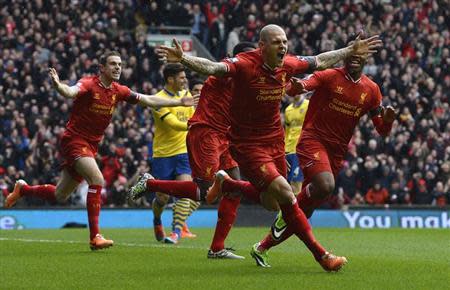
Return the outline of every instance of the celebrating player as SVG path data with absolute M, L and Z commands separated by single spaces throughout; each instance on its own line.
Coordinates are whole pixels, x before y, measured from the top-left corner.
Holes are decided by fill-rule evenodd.
M 233 78 L 235 87 L 230 110 L 231 128 L 230 132 L 231 140 L 231 152 L 243 174 L 261 194 L 261 202 L 265 208 L 280 209 L 284 219 L 297 236 L 303 241 L 323 268 L 328 271 L 337 271 L 347 262 L 346 258 L 333 255 L 328 252 L 316 241 L 306 217 L 300 209 L 290 186 L 286 180 L 286 166 L 284 154 L 284 134 L 281 125 L 279 108 L 280 102 L 285 93 L 286 86 L 294 75 L 317 69 L 324 69 L 351 55 L 365 55 L 375 51 L 381 44 L 377 36 L 364 40 L 358 39 L 354 44 L 339 50 L 323 53 L 315 57 L 298 57 L 287 54 L 287 40 L 285 32 L 278 25 L 267 25 L 260 32 L 259 49 L 241 54 L 222 62 L 212 62 L 206 59 L 185 55 L 179 43 L 174 39 L 174 47 L 161 46 L 157 52 L 160 57 L 170 62 L 180 62 L 186 66 L 202 74 L 221 76 L 227 76 Z M 242 184 L 232 179 L 224 173 L 219 173 L 216 177 L 215 183 L 207 195 L 220 196 L 222 192 L 242 192 Z
M 227 135 L 230 126 L 229 109 L 233 85 L 233 80 L 229 78 L 217 78 L 211 75 L 205 83 L 202 89 L 198 105 L 193 116 L 189 121 L 189 128 L 187 139 L 188 153 L 195 183 L 187 182 L 162 181 L 154 179 L 146 173 L 129 192 L 131 198 L 135 199 L 147 191 L 157 191 L 164 192 L 177 197 L 189 197 L 199 201 L 205 197 L 208 189 L 214 181 L 214 174 L 220 169 L 226 170 L 235 180 L 240 178 L 239 170 L 236 163 L 232 158 L 229 152 L 229 143 Z M 214 236 L 207 257 L 214 259 L 242 259 L 245 257 L 234 254 L 224 246 L 224 242 L 235 220 L 237 209 L 240 203 L 240 193 L 229 195 L 221 200 L 218 210 L 218 219 Z M 255 49 L 255 44 L 247 42 L 241 42 L 234 47 L 234 54 Z M 259 196 L 256 195 L 256 202 L 259 202 Z
M 312 215 L 314 210 L 322 204 L 334 191 L 336 177 L 342 167 L 343 161 L 354 130 L 362 116 L 368 113 L 378 133 L 383 136 L 387 136 L 391 130 L 395 115 L 394 109 L 390 106 L 386 107 L 381 106 L 382 97 L 379 86 L 362 73 L 366 59 L 363 55 L 358 56 L 350 56 L 346 58 L 344 67 L 317 72 L 303 80 L 294 80 L 292 88 L 289 92 L 296 94 L 305 90 L 309 91 L 314 90 L 305 119 L 302 134 L 297 145 L 296 151 L 305 177 L 304 186 L 297 198 L 300 207 L 308 219 Z M 268 266 L 268 259 L 267 250 L 283 241 L 295 233 L 295 229 L 286 224 L 280 214 L 272 226 L 271 231 L 260 243 L 255 244 L 252 250 L 252 255 L 260 266 Z
M 90 234 L 90 248 L 95 250 L 109 247 L 113 245 L 113 241 L 104 238 L 99 232 L 99 216 L 101 204 L 101 192 L 104 181 L 102 174 L 95 160 L 99 143 L 103 136 L 105 130 L 109 124 L 117 104 L 122 101 L 143 106 L 192 106 L 194 102 L 192 97 L 187 97 L 180 99 L 169 99 L 156 96 L 139 94 L 118 83 L 122 69 L 122 62 L 119 52 L 111 51 L 101 56 L 99 63 L 100 75 L 81 78 L 75 86 L 69 86 L 61 82 L 54 67 L 49 69 L 49 75 L 57 92 L 67 98 L 74 98 L 73 108 L 63 136 L 61 140 L 61 153 L 64 159 L 63 168 L 59 181 L 56 187 L 50 184 L 30 186 L 23 180 L 17 180 L 13 192 L 8 195 L 5 202 L 5 207 L 12 207 L 18 199 L 24 196 L 33 196 L 53 202 L 64 202 L 77 187 L 82 180 L 86 179 L 89 185 L 86 204 L 87 208 Z

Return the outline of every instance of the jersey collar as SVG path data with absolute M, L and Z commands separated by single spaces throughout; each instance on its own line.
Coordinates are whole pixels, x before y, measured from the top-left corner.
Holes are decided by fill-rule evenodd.
M 164 87 L 164 89 L 163 89 L 165 93 L 172 97 L 173 97 L 177 94 L 172 93 Z
M 358 83 L 360 82 L 363 75 L 362 73 L 360 77 L 361 78 L 359 78 L 355 80 L 352 78 L 350 74 L 346 71 L 345 72 L 345 78 L 348 80 L 352 81 L 352 82 L 357 84 Z

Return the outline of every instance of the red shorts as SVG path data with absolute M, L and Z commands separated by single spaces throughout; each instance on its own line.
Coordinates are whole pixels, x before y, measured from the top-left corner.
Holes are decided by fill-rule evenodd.
M 316 139 L 306 138 L 302 138 L 297 146 L 297 154 L 302 171 L 304 175 L 305 179 L 303 184 L 306 185 L 311 182 L 312 178 L 317 174 L 323 172 L 328 172 L 333 173 L 335 180 L 343 165 L 343 161 L 345 152 L 337 152 L 332 150 L 329 145 Z
M 251 144 L 247 143 L 243 144 L 232 144 L 230 148 L 231 154 L 238 163 L 242 175 L 246 178 L 260 191 L 265 191 L 272 181 L 279 176 L 282 176 L 286 178 L 287 172 L 284 142 L 269 144 Z
M 192 172 L 192 177 L 208 181 L 213 181 L 215 173 L 220 169 L 227 170 L 238 166 L 229 153 L 229 142 L 226 134 L 207 126 L 194 125 L 189 129 L 186 140 L 188 151 L 189 161 Z
M 98 150 L 98 142 L 92 142 L 85 139 L 79 136 L 71 134 L 66 131 L 61 139 L 61 154 L 63 158 L 63 161 L 61 165 L 63 168 L 67 169 L 70 174 L 75 180 L 79 182 L 83 181 L 83 177 L 79 174 L 77 172 L 74 167 L 74 164 L 76 160 L 82 157 L 90 157 L 95 158 Z

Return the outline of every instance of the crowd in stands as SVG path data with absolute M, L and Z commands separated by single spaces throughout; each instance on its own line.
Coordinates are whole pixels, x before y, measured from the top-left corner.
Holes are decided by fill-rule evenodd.
M 5 193 L 13 188 L 16 179 L 24 178 L 31 184 L 56 183 L 60 168 L 58 143 L 69 115 L 72 101 L 65 99 L 53 90 L 47 74 L 48 67 L 55 67 L 61 78 L 72 85 L 83 75 L 96 73 L 99 55 L 106 49 L 116 49 L 121 53 L 124 65 L 121 82 L 135 90 L 150 94 L 159 91 L 163 86 L 162 67 L 146 39 L 146 32 L 156 33 L 168 26 L 189 26 L 194 36 L 200 40 L 216 59 L 222 59 L 238 41 L 257 41 L 259 31 L 265 24 L 274 23 L 283 27 L 288 35 L 290 52 L 299 55 L 314 55 L 324 51 L 343 47 L 349 35 L 362 27 L 369 35 L 380 34 L 385 46 L 369 59 L 364 72 L 380 85 L 384 97 L 383 104 L 394 106 L 399 113 L 390 137 L 384 138 L 378 136 L 369 118 L 363 117 L 350 145 L 346 163 L 336 182 L 336 192 L 329 204 L 331 208 L 347 204 L 418 204 L 444 206 L 450 203 L 450 28 L 450 11 L 443 1 L 348 0 L 340 1 L 306 1 L 281 0 L 151 1 L 138 0 L 106 1 L 69 0 L 0 1 L 0 149 L 0 190 Z M 129 105 L 121 105 L 117 111 L 101 145 L 98 158 L 106 182 L 105 203 L 115 207 L 125 205 L 123 193 L 139 174 L 151 169 L 152 147 L 152 119 L 151 110 Z M 83 205 L 82 195 L 75 195 L 69 203 Z M 39 205 L 42 201 L 27 199 L 22 205 Z M 287 95 L 281 107 L 286 107 L 290 99 Z

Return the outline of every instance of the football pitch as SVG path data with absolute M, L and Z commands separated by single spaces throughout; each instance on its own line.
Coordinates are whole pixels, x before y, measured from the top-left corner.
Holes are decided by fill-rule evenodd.
M 315 229 L 316 236 L 328 248 L 340 255 L 346 255 L 350 261 L 340 273 L 326 273 L 315 261 L 303 245 L 294 237 L 271 251 L 270 258 L 271 268 L 258 268 L 249 254 L 250 247 L 266 234 L 266 228 L 234 228 L 228 240 L 227 246 L 233 246 L 237 253 L 245 256 L 246 260 L 210 260 L 205 257 L 214 229 L 192 229 L 198 236 L 195 240 L 184 240 L 178 245 L 165 245 L 154 241 L 152 229 L 104 229 L 105 236 L 115 240 L 114 247 L 101 251 L 91 252 L 87 242 L 88 229 L 29 230 L 0 231 L 0 289 L 198 289 L 202 290 L 217 289 L 369 289 L 450 289 L 450 234 L 449 230 L 399 229 L 381 230 Z

